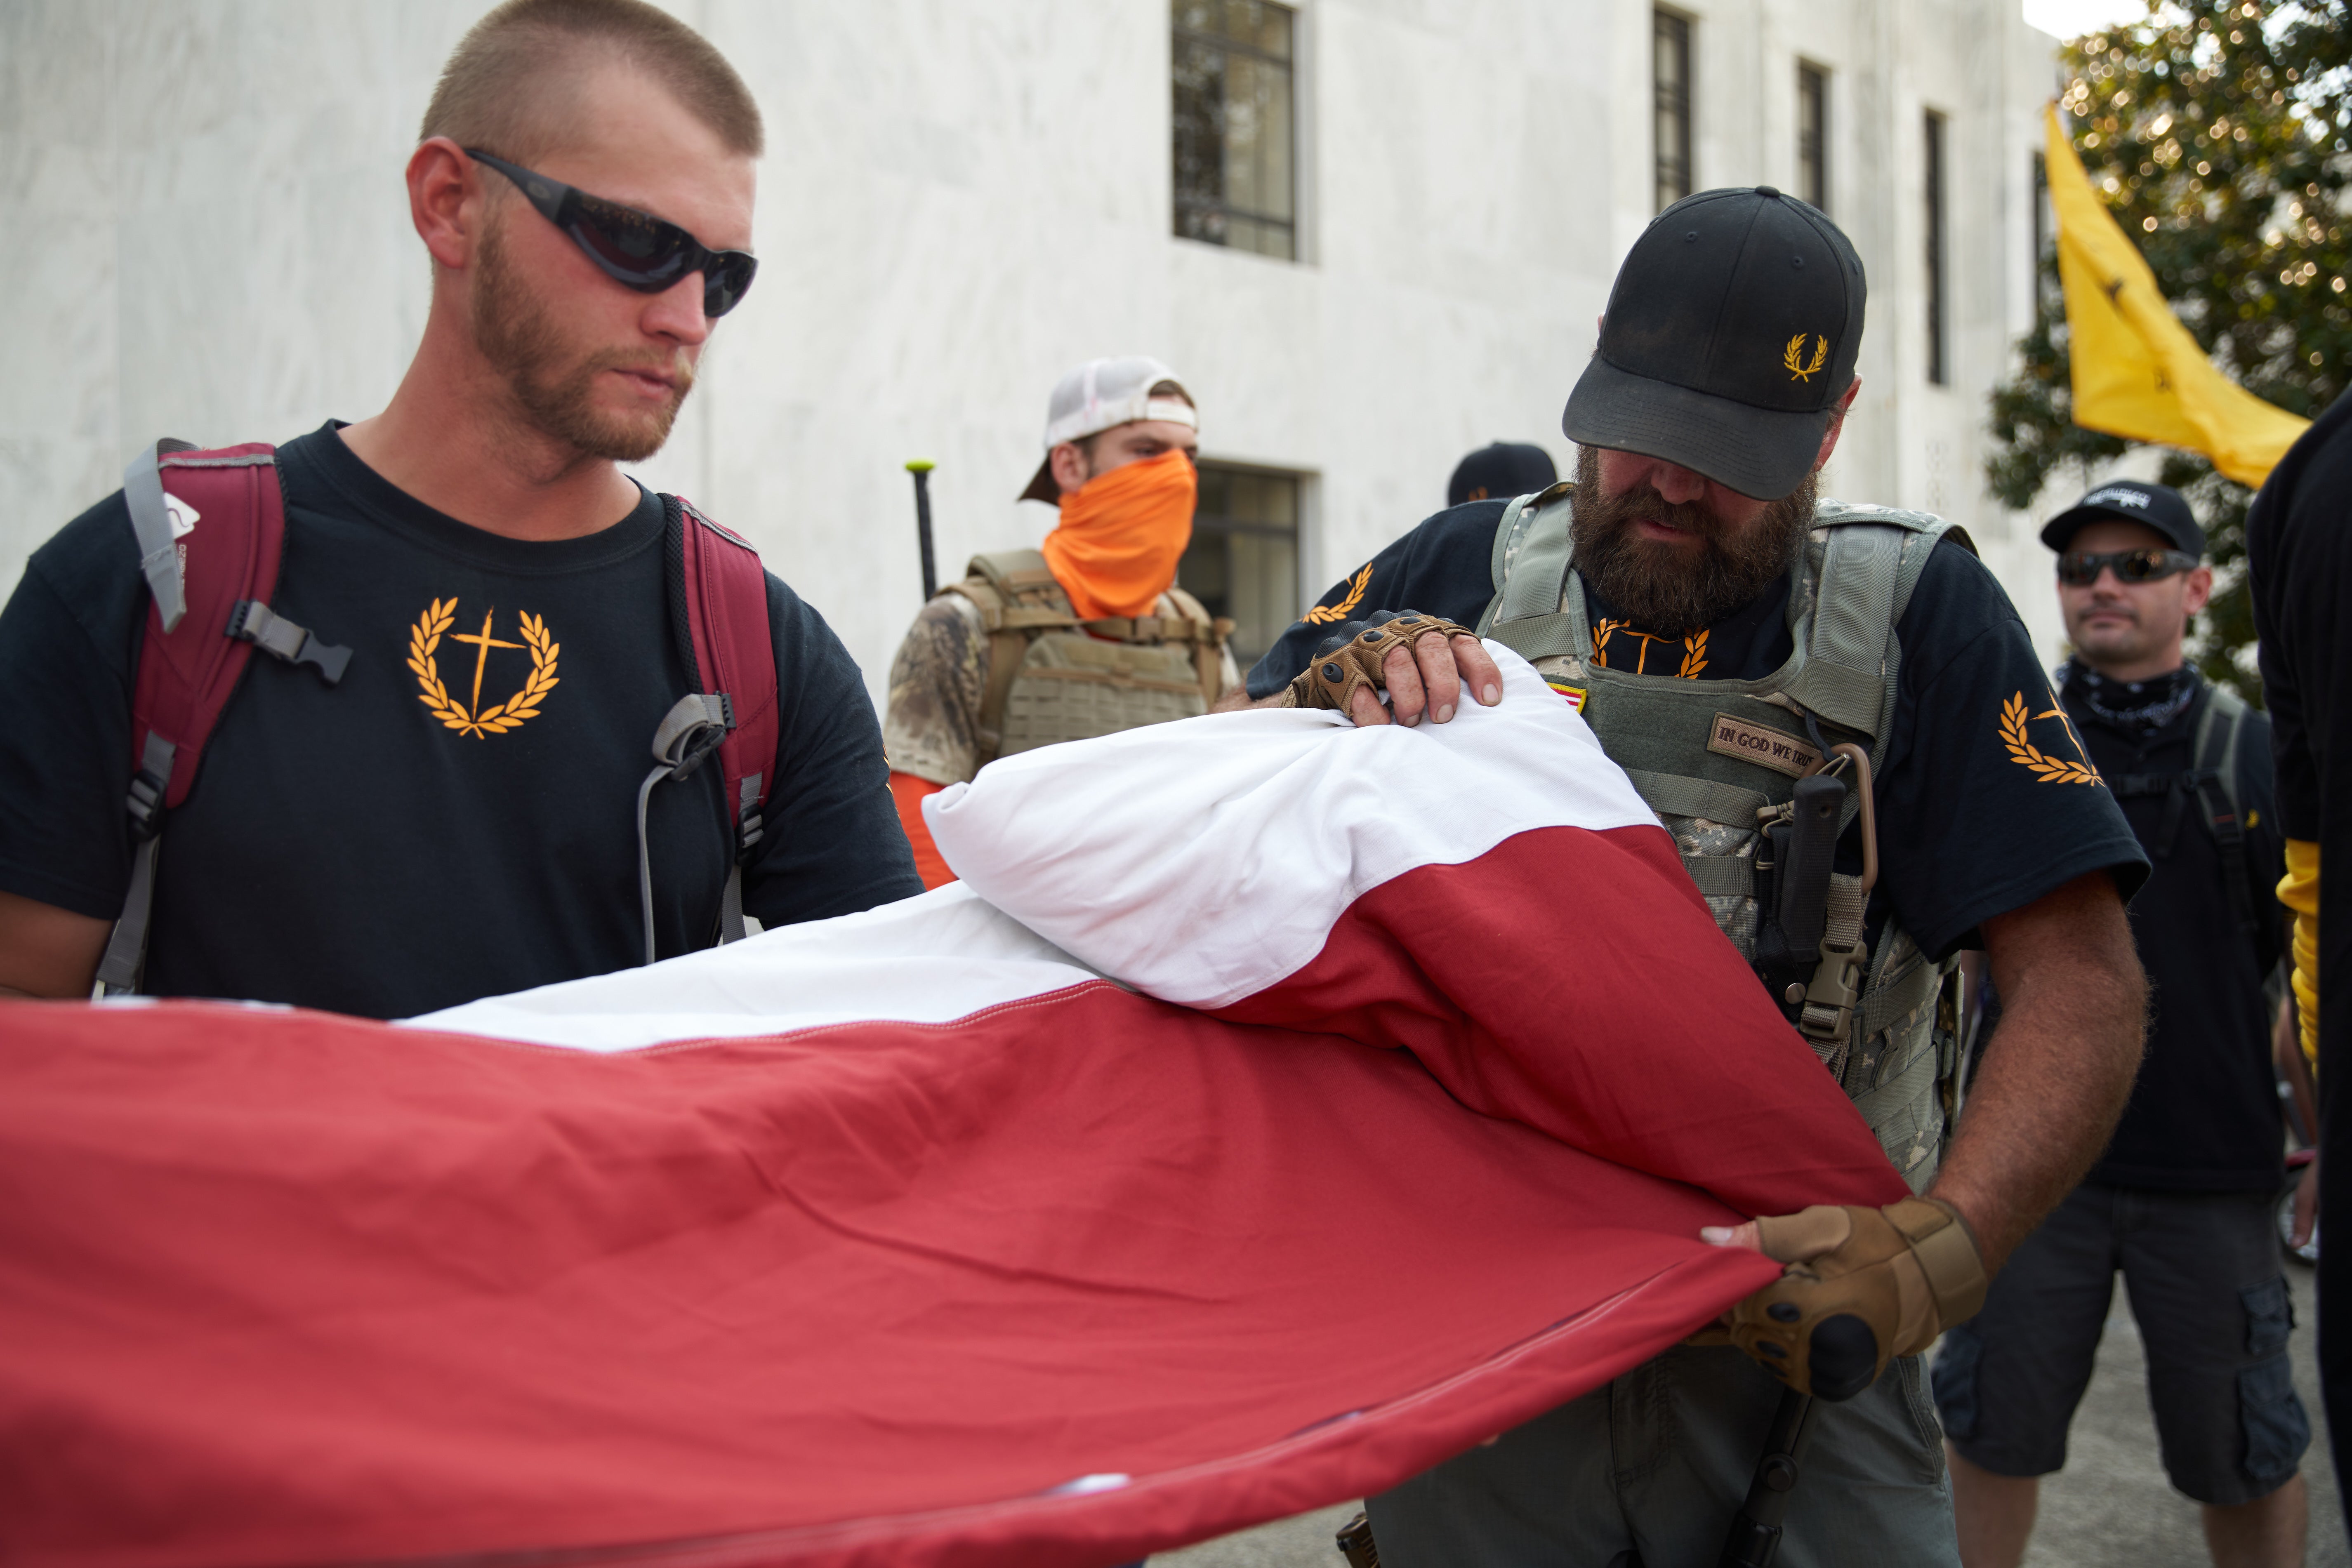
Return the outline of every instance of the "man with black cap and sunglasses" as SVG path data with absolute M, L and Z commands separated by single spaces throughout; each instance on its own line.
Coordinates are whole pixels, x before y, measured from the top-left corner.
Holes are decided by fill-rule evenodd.
M 1585 719 L 1676 839 L 1700 897 L 1919 1196 L 1878 1210 L 1822 1207 L 1707 1230 L 1707 1241 L 1759 1248 L 1788 1266 L 1781 1279 L 1684 1345 L 1370 1501 L 1370 1523 L 1389 1567 L 1714 1562 L 1780 1412 L 1810 1409 L 1810 1447 L 1788 1503 L 1780 1563 L 1958 1563 L 1948 1484 L 1919 1353 L 1980 1302 L 1987 1277 L 2090 1166 L 2125 1101 L 2139 1055 L 2143 984 L 2122 906 L 2147 862 L 2057 704 L 2020 619 L 1960 532 L 1931 516 L 1820 499 L 1815 486 L 1854 401 L 1865 287 L 1859 256 L 1824 215 L 1768 186 L 1697 193 L 1656 217 L 1625 260 L 1562 428 L 1580 445 L 1576 478 L 1524 497 L 1472 502 L 1433 516 L 1324 596 L 1353 620 L 1309 613 L 1252 671 L 1255 699 L 1339 708 L 1360 723 L 1447 722 L 1463 696 L 1501 700 L 1481 633 L 1518 651 Z M 1947 1139 L 1955 1087 L 1956 954 L 1985 947 L 2009 1008 L 1956 1138 Z M 1559 961 L 1577 963 L 1581 931 L 1608 951 L 1606 890 L 1578 890 L 1573 904 L 1525 914 L 1560 927 Z
M 97 972 L 114 988 L 282 1001 L 368 1016 L 403 1016 L 706 946 L 749 914 L 770 925 L 845 914 L 919 892 L 860 673 L 824 621 L 730 534 L 620 470 L 663 446 L 715 324 L 748 289 L 760 112 L 732 67 L 694 31 L 642 0 L 509 0 L 471 28 L 446 65 L 406 170 L 412 220 L 433 262 L 431 303 L 420 349 L 384 411 L 287 443 L 200 453 L 159 442 L 105 499 L 39 549 L 0 619 L 0 993 L 87 998 Z M 194 612 L 204 592 L 252 558 L 268 568 L 228 616 Z
M 2311 1435 L 2287 1361 L 2291 1312 L 2273 1210 L 2284 1173 L 2263 984 L 2284 948 L 2282 914 L 2273 894 L 2284 862 L 2272 800 L 2271 725 L 2228 689 L 2207 683 L 2183 655 L 2184 634 L 2212 590 L 2203 533 L 2181 494 L 2160 485 L 2117 479 L 2100 486 L 2045 526 L 2041 538 L 2057 554 L 2058 593 L 2074 653 L 2058 674 L 2066 716 L 2155 864 L 2128 916 L 2155 997 L 2147 1058 L 2114 1138 L 2087 1177 L 2015 1251 L 1976 1320 L 1952 1329 L 1934 1367 L 1935 1392 L 1950 1442 L 1958 1527 L 1969 1568 L 2011 1568 L 2022 1559 L 2034 1519 L 2039 1478 L 2063 1468 L 2070 1417 L 2087 1386 L 2119 1270 L 2147 1352 L 2149 1393 L 2166 1469 L 2174 1486 L 2199 1504 L 2216 1563 L 2301 1564 L 2308 1509 L 2297 1466 Z

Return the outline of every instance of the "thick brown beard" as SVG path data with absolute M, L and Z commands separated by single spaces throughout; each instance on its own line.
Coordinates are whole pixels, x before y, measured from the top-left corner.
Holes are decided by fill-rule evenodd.
M 1648 486 L 1612 497 L 1601 489 L 1598 450 L 1586 445 L 1579 451 L 1571 523 L 1575 568 L 1601 597 L 1646 632 L 1681 637 L 1714 625 L 1754 601 L 1790 567 L 1813 518 L 1818 476 L 1810 474 L 1795 492 L 1768 504 L 1764 512 L 1747 526 L 1727 526 L 1697 502 L 1668 503 Z M 1636 529 L 1642 519 L 1659 519 L 1691 531 L 1699 549 L 1646 540 Z
M 564 332 L 555 315 L 515 272 L 501 245 L 503 223 L 493 223 L 479 250 L 471 313 L 476 341 L 492 366 L 503 375 L 523 419 L 531 428 L 587 457 L 623 462 L 643 461 L 660 450 L 692 385 L 695 369 L 682 347 L 666 355 L 656 350 L 583 352 Z M 632 419 L 600 410 L 593 398 L 596 376 L 608 370 L 650 370 L 675 377 L 674 392 L 665 406 Z

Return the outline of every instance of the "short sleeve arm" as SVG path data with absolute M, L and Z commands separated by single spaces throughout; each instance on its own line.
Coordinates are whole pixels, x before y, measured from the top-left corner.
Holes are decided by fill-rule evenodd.
M 853 913 L 923 892 L 889 788 L 880 731 L 857 667 L 823 618 L 772 575 L 769 580 L 771 622 L 777 643 L 780 730 L 776 779 L 762 814 L 763 835 L 745 874 L 744 907 L 767 927 Z
M 978 719 L 988 667 L 989 640 L 977 606 L 959 593 L 941 593 L 927 602 L 909 629 L 895 658 L 890 674 L 883 737 L 890 768 L 940 785 L 971 780 L 979 767 Z
M 0 890 L 93 918 L 118 916 L 129 883 L 131 846 L 124 802 L 131 771 L 131 688 L 146 601 L 126 511 L 118 496 L 87 513 L 35 554 L 0 616 Z
M 1898 628 L 1901 688 L 1876 800 L 1881 866 L 1879 894 L 1924 950 L 1938 957 L 1964 946 L 1980 946 L 1979 922 L 2025 906 L 2088 872 L 2109 871 L 2127 898 L 2147 876 L 2147 860 L 2064 713 L 2007 595 L 1973 554 L 1949 542 L 1938 544 Z
M 1475 626 L 1493 595 L 1491 559 L 1493 539 L 1507 503 L 1490 500 L 1468 503 L 1431 517 L 1329 587 L 1307 614 L 1288 628 L 1248 674 L 1247 691 L 1254 700 L 1275 695 L 1303 671 L 1334 625 L 1382 611 L 1416 611 Z

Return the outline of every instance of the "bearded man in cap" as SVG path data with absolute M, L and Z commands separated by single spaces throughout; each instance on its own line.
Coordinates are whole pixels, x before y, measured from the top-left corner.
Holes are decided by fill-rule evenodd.
M 1004 755 L 1200 714 L 1243 683 L 1225 642 L 1233 626 L 1174 584 L 1197 501 L 1197 415 L 1190 395 L 1168 366 L 1145 356 L 1089 361 L 1061 378 L 1050 399 L 1042 462 L 1020 499 L 1055 503 L 1060 517 L 1040 549 L 992 552 L 971 558 L 966 579 L 936 594 L 918 615 L 893 663 L 884 731 L 893 795 L 927 888 L 954 880 L 923 823 L 920 800 Z
M 1528 496 L 1461 505 L 1427 519 L 1334 589 L 1251 673 L 1256 700 L 1339 708 L 1360 724 L 1447 722 L 1463 695 L 1497 702 L 1500 682 L 1478 633 L 1517 650 L 1583 718 L 1674 834 L 1700 897 L 1919 1196 L 1881 1209 L 1821 1207 L 1707 1229 L 1708 1241 L 1759 1248 L 1788 1266 L 1781 1280 L 1676 1349 L 1370 1501 L 1370 1524 L 1390 1566 L 1712 1562 L 1745 1496 L 1784 1394 L 1821 1396 L 1778 1561 L 1785 1564 L 1958 1563 L 1948 1481 L 1918 1353 L 1980 1302 L 1988 1276 L 2090 1166 L 2126 1100 L 2140 1052 L 2144 986 L 2122 907 L 2147 862 L 2061 711 L 2021 621 L 1961 532 L 1925 514 L 1825 501 L 1815 487 L 1855 398 L 1865 278 L 1851 243 L 1820 213 L 1768 187 L 1697 193 L 1656 217 L 1625 260 L 1562 429 L 1580 447 L 1576 478 Z M 1946 1137 L 1955 1085 L 1956 954 L 1984 947 L 2008 1007 L 1956 1138 Z M 1608 951 L 1606 892 L 1525 917 L 1562 920 L 1561 961 L 1575 962 L 1580 931 Z

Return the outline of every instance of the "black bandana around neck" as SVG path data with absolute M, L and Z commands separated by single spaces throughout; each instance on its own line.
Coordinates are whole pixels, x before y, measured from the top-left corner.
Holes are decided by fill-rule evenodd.
M 2069 658 L 2059 672 L 2063 687 L 2103 720 L 2128 729 L 2153 731 L 2169 723 L 2194 701 L 2202 681 L 2192 667 L 2187 664 L 2143 681 L 2123 682 L 2103 677 L 2075 658 Z

